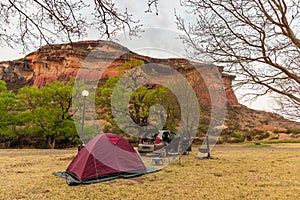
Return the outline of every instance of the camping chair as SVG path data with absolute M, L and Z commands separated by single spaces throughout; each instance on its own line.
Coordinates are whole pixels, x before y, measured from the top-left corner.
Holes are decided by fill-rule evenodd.
M 205 139 L 206 147 L 203 147 L 199 148 L 199 152 L 205 154 L 207 154 L 207 156 L 202 158 L 203 159 L 210 159 L 211 158 L 210 155 L 211 149 L 210 151 L 209 140 L 208 135 L 206 135 Z
M 182 139 L 181 137 L 177 137 L 173 139 L 171 143 L 165 147 L 166 153 L 166 157 L 168 157 L 169 164 L 172 161 L 169 159 L 173 158 L 173 160 L 176 159 L 177 156 L 181 156 L 182 152 L 183 153 L 182 143 Z

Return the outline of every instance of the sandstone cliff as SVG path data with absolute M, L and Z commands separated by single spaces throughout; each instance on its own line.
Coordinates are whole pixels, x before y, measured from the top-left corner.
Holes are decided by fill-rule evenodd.
M 191 65 L 191 63 L 184 59 L 158 59 L 145 56 L 139 55 L 130 51 L 124 47 L 116 43 L 109 41 L 82 41 L 71 44 L 62 44 L 42 47 L 36 51 L 29 54 L 21 59 L 13 61 L 1 62 L 0 65 L 0 79 L 6 81 L 9 89 L 15 89 L 25 85 L 35 85 L 40 87 L 49 82 L 56 80 L 65 81 L 75 77 L 83 62 L 92 51 L 96 50 L 102 54 L 97 57 L 97 62 L 100 63 L 115 57 L 119 53 L 119 56 L 112 62 L 102 75 L 102 77 L 110 77 L 118 75 L 120 66 L 131 58 L 143 60 L 146 63 L 156 63 L 170 66 L 184 75 L 193 87 L 197 94 L 201 104 L 209 105 L 211 100 L 208 90 L 208 88 L 213 88 L 213 91 L 219 92 L 218 91 L 222 85 L 216 85 L 215 77 L 211 75 L 209 70 L 202 76 L 206 76 L 206 81 L 203 81 L 203 79 Z M 234 93 L 231 88 L 231 84 L 234 77 L 226 74 L 222 74 L 222 78 L 226 89 L 226 102 L 227 106 L 240 106 Z M 220 66 L 218 71 L 222 72 L 222 68 Z M 127 52 L 121 55 L 120 52 Z

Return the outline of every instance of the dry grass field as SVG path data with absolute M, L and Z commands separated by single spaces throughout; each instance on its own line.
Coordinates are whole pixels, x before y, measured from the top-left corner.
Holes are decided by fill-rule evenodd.
M 119 179 L 90 185 L 68 186 L 64 179 L 52 175 L 52 172 L 60 171 L 64 171 L 76 153 L 76 149 L 68 150 L 0 150 L 0 199 L 117 199 L 232 199 L 299 199 L 300 195 L 300 144 L 274 144 L 264 148 L 257 148 L 246 146 L 231 146 L 225 145 L 217 146 L 212 153 L 213 159 L 207 160 L 200 160 L 198 152 L 194 151 L 187 155 L 183 156 L 179 162 L 177 161 L 158 172 L 131 179 Z

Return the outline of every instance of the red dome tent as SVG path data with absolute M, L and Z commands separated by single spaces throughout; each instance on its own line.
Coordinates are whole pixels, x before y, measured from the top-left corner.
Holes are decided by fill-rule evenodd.
M 150 169 L 146 167 L 135 150 L 133 148 L 125 139 L 115 134 L 108 133 L 106 134 L 101 134 L 97 136 L 88 142 L 79 152 L 70 164 L 65 172 L 57 172 L 53 174 L 66 178 L 69 185 L 74 185 L 82 183 L 91 183 L 100 182 L 113 179 L 122 177 L 125 178 L 132 177 L 156 171 L 156 169 Z

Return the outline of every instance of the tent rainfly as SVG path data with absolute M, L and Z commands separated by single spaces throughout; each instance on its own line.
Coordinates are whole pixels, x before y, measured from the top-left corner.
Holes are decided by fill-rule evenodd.
M 65 172 L 55 172 L 54 174 L 61 177 L 66 178 L 68 185 L 88 184 L 91 183 L 101 182 L 118 178 L 128 178 L 137 176 L 157 171 L 157 169 L 153 168 L 149 168 L 145 166 L 138 154 L 130 144 L 123 138 L 118 135 L 110 133 L 102 134 L 95 137 L 91 140 L 81 149 L 73 160 L 67 168 Z

